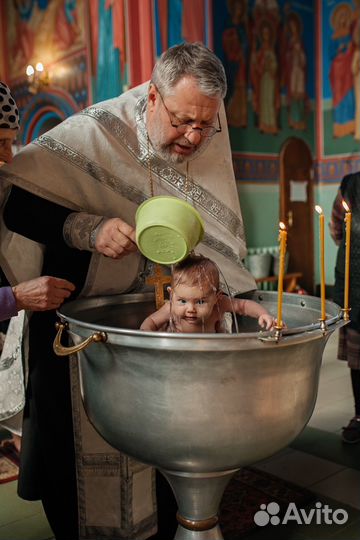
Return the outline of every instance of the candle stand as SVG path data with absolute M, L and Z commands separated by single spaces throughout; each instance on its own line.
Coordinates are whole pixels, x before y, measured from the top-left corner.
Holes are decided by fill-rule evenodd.
M 321 331 L 322 330 L 324 336 L 327 333 L 328 329 L 326 321 L 326 319 L 319 319 L 320 327 Z

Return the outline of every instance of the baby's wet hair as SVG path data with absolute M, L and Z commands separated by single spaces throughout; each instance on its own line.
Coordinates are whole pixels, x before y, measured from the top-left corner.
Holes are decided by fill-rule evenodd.
M 191 253 L 187 258 L 173 266 L 172 271 L 172 281 L 171 286 L 173 287 L 185 283 L 191 286 L 204 285 L 202 286 L 209 285 L 216 293 L 219 289 L 219 284 L 220 280 L 218 267 L 212 260 L 202 255 L 198 255 L 194 253 Z

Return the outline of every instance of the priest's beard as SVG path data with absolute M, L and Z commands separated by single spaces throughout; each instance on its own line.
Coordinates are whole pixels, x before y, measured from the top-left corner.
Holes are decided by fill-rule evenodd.
M 176 164 L 183 163 L 194 159 L 204 152 L 210 142 L 210 138 L 201 138 L 199 145 L 191 145 L 187 139 L 183 136 L 179 136 L 179 138 L 169 144 L 163 142 L 167 136 L 161 124 L 153 125 L 151 129 L 148 130 L 149 139 L 154 150 L 159 157 L 165 161 Z M 173 149 L 175 142 L 195 149 L 190 155 L 184 155 L 176 153 Z

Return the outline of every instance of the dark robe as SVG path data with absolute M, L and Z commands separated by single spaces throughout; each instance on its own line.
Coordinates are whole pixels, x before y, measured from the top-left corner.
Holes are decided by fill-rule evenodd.
M 57 318 L 55 310 L 32 313 L 29 325 L 29 372 L 24 413 L 22 445 L 18 491 L 20 497 L 29 500 L 41 499 L 49 522 L 57 538 L 74 539 L 78 538 L 78 524 L 75 461 L 69 374 L 69 357 L 57 357 L 51 348 L 56 334 L 55 325 Z M 70 210 L 40 198 L 14 186 L 9 197 L 4 213 L 4 221 L 9 229 L 38 242 L 46 245 L 42 274 L 70 280 L 77 288 L 68 300 L 74 299 L 83 286 L 86 275 L 91 253 L 70 248 L 65 244 L 62 234 L 62 226 Z

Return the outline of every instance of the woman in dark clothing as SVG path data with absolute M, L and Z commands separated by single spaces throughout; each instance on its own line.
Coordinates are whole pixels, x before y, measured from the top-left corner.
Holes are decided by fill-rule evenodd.
M 28 500 L 41 499 L 50 525 L 57 539 L 69 540 L 78 538 L 78 525 L 76 483 L 74 441 L 69 435 L 72 431 L 72 419 L 69 368 L 69 357 L 59 358 L 52 352 L 52 345 L 55 335 L 56 310 L 42 312 L 34 312 L 30 318 L 29 329 L 29 374 L 23 426 L 23 440 L 18 491 L 21 497 Z M 74 283 L 76 288 L 70 299 L 74 298 L 82 289 L 91 256 L 90 252 L 73 249 L 67 246 L 63 239 L 62 229 L 64 221 L 72 211 L 33 195 L 17 187 L 13 187 L 4 211 L 4 220 L 7 227 L 13 231 L 45 245 L 42 275 L 57 275 Z
M 350 315 L 350 324 L 340 329 L 338 358 L 347 361 L 350 369 L 355 406 L 355 414 L 347 426 L 343 428 L 342 438 L 345 443 L 355 443 L 360 442 L 360 173 L 345 175 L 336 198 L 334 202 L 330 227 L 332 238 L 339 247 L 335 270 L 334 301 L 343 306 L 344 294 L 345 259 L 345 240 L 344 221 L 345 211 L 342 205 L 343 198 L 351 208 L 352 216 L 350 262 L 350 295 L 349 304 L 351 308 Z

